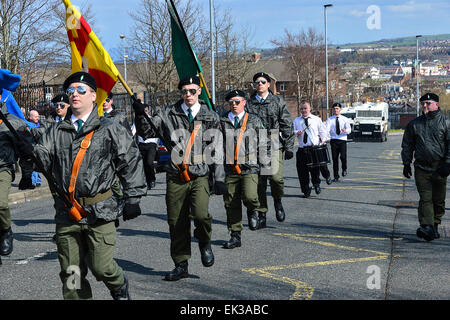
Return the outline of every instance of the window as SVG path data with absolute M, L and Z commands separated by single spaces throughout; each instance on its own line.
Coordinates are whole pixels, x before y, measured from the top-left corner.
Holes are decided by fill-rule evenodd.
M 280 82 L 280 83 L 279 87 L 281 92 L 286 91 L 286 84 L 284 82 Z

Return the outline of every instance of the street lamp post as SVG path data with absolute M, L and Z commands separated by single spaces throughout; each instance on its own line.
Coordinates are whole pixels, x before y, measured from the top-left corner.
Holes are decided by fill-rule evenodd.
M 126 50 L 122 40 L 122 44 L 124 49 L 124 57 L 123 55 L 124 61 L 124 79 L 126 83 L 127 81 L 127 71 L 126 60 L 128 57 L 128 55 L 126 55 Z M 125 37 L 126 36 L 122 34 L 121 33 L 120 38 L 123 40 Z
M 214 20 L 214 1 L 210 0 L 210 40 L 211 60 L 211 91 L 212 103 L 215 104 L 215 73 L 214 54 L 214 40 L 213 36 Z
M 328 119 L 329 115 L 329 97 L 328 78 L 328 54 L 327 35 L 327 8 L 334 6 L 331 4 L 328 4 L 324 5 L 324 14 L 325 34 L 325 54 L 326 74 L 326 111 L 327 109 L 326 119 Z
M 417 116 L 421 115 L 420 114 L 419 92 L 419 38 L 423 36 L 419 35 L 416 35 L 416 96 L 417 112 Z

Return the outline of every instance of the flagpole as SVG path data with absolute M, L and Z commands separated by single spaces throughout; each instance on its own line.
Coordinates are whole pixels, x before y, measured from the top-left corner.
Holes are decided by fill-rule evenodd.
M 189 51 L 196 62 L 196 66 L 197 70 L 198 73 L 206 93 L 207 93 L 208 98 L 209 98 L 213 108 L 214 110 L 214 104 L 211 99 L 211 95 L 206 85 L 206 83 L 203 77 L 202 73 L 199 68 L 197 58 L 195 54 L 189 41 L 188 40 L 189 45 Z M 183 25 L 182 26 L 181 20 L 179 16 L 175 6 L 173 0 L 167 0 L 165 1 L 170 1 L 171 4 L 181 30 L 182 31 L 184 36 L 187 40 L 189 39 Z
M 211 94 L 212 99 L 212 103 L 215 104 L 215 67 L 214 46 L 213 32 L 214 22 L 214 0 L 210 0 L 210 40 L 211 60 L 211 78 L 212 96 Z

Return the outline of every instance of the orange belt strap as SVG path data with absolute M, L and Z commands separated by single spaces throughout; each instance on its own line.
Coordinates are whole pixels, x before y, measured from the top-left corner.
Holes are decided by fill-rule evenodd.
M 91 141 L 94 131 L 90 131 L 84 138 L 81 143 L 80 148 L 77 154 L 73 165 L 70 183 L 68 191 L 69 191 L 68 198 L 75 208 L 80 213 L 74 214 L 71 210 L 69 213 L 72 219 L 78 221 L 87 214 L 83 207 L 79 204 L 75 198 L 75 187 L 80 167 L 87 150 L 90 147 Z
M 243 124 L 241 127 L 240 134 L 238 139 L 234 157 L 234 166 L 233 170 L 235 174 L 240 174 L 241 172 L 239 164 L 237 160 L 238 160 L 238 155 L 245 130 L 246 130 L 246 126 L 248 118 L 248 113 L 245 113 L 244 117 Z
M 188 172 L 188 163 L 192 147 L 194 143 L 195 139 L 196 136 L 201 126 L 200 122 L 199 124 L 195 125 L 193 132 L 192 132 L 187 146 L 184 155 L 183 161 L 181 164 L 181 169 L 177 164 L 177 168 L 179 169 L 181 175 L 181 179 L 186 182 L 191 180 L 190 179 Z

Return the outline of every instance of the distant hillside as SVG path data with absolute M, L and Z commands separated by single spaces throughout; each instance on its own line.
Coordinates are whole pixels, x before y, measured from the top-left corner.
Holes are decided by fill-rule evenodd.
M 334 45 L 342 48 L 358 46 L 362 47 L 367 46 L 379 45 L 396 46 L 416 46 L 416 36 L 410 37 L 405 37 L 389 39 L 383 39 L 376 41 L 369 42 L 363 43 L 350 43 L 342 45 Z M 423 35 L 419 41 L 445 40 L 450 40 L 450 34 L 442 34 L 438 35 Z

